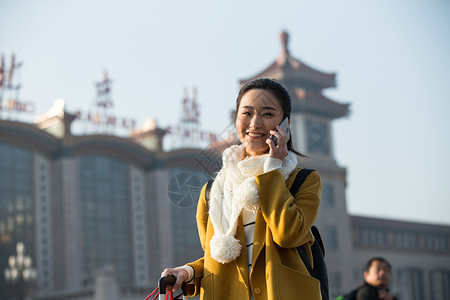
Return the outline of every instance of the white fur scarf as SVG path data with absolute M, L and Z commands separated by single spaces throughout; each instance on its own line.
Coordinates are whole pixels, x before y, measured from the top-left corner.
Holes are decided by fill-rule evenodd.
M 237 226 L 239 216 L 243 208 L 256 213 L 259 208 L 259 191 L 254 177 L 264 172 L 263 166 L 268 154 L 254 157 L 245 157 L 245 148 L 241 145 L 234 145 L 224 151 L 223 156 L 223 166 L 217 175 L 211 188 L 210 198 L 209 213 L 214 230 L 214 235 L 210 241 L 211 257 L 217 261 L 224 264 L 234 260 L 240 255 L 241 250 L 241 246 L 239 242 L 235 237 Z M 290 151 L 282 164 L 280 171 L 286 180 L 295 169 L 298 163 L 297 156 Z

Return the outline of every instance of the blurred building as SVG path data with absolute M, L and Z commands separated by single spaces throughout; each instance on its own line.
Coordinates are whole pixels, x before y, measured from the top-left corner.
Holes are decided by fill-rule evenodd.
M 97 278 L 114 278 L 119 287 L 118 299 L 142 299 L 156 282 L 163 267 L 183 263 L 186 259 L 193 260 L 201 255 L 201 249 L 195 229 L 195 209 L 201 186 L 209 177 L 209 171 L 199 166 L 199 162 L 205 156 L 201 149 L 182 149 L 166 152 L 162 151 L 162 140 L 166 131 L 156 127 L 135 131 L 128 137 L 98 134 L 74 136 L 70 129 L 75 116 L 65 111 L 63 103 L 57 102 L 53 108 L 35 124 L 30 124 L 8 120 L 0 120 L 0 252 L 2 273 L 7 266 L 8 256 L 13 254 L 17 242 L 24 242 L 34 261 L 38 274 L 37 292 L 41 299 L 104 299 L 93 296 L 100 283 L 115 282 Z M 3 276 L 0 281 L 0 298 L 7 298 L 7 290 Z
M 126 300 L 143 299 L 154 287 L 164 267 L 181 265 L 202 255 L 195 224 L 195 208 L 201 187 L 220 167 L 221 161 L 215 149 L 223 149 L 230 141 L 217 141 L 212 148 L 181 148 L 164 152 L 162 141 L 167 132 L 154 124 L 134 131 L 127 137 L 97 133 L 76 135 L 70 127 L 77 116 L 64 110 L 64 102 L 56 102 L 53 108 L 33 124 L 9 120 L 0 120 L 0 269 L 6 269 L 8 256 L 13 254 L 16 242 L 24 242 L 28 253 L 32 256 L 38 275 L 35 299 Z M 302 162 L 305 167 L 314 168 L 320 173 L 323 181 L 323 195 L 317 223 L 324 239 L 332 297 L 353 289 L 361 282 L 364 263 L 373 256 L 383 256 L 393 264 L 392 291 L 402 299 L 450 299 L 450 226 L 406 222 L 349 215 L 346 204 L 346 170 L 336 162 L 333 149 L 332 121 L 349 115 L 349 104 L 342 104 L 323 95 L 322 90 L 336 86 L 336 74 L 320 72 L 292 56 L 288 49 L 288 34 L 282 33 L 282 54 L 273 64 L 256 75 L 241 81 L 242 84 L 256 77 L 269 77 L 279 80 L 287 87 L 293 99 L 293 110 L 291 122 L 295 147 L 309 157 Z M 2 276 L 0 280 L 0 298 L 8 299 L 8 289 Z

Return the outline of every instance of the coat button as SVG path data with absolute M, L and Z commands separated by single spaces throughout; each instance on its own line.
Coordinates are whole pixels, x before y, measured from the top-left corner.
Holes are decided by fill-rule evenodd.
M 258 295 L 261 294 L 261 289 L 259 288 L 254 288 L 253 292 L 254 290 L 254 294 Z

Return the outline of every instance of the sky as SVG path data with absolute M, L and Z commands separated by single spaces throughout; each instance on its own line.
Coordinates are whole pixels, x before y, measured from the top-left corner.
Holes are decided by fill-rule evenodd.
M 12 52 L 22 64 L 17 74 L 21 84 L 19 100 L 35 104 L 35 115 L 15 115 L 18 119 L 29 120 L 47 111 L 58 98 L 66 100 L 66 110 L 87 112 L 94 107 L 96 94 L 95 83 L 101 80 L 106 69 L 112 81 L 113 114 L 121 118 L 134 119 L 139 127 L 149 118 L 155 118 L 159 127 L 165 128 L 178 123 L 181 117 L 181 102 L 186 88 L 190 97 L 195 87 L 200 108 L 202 129 L 220 132 L 228 126 L 241 79 L 249 78 L 269 66 L 281 53 L 280 32 L 288 31 L 290 53 L 308 65 L 324 72 L 337 74 L 337 87 L 324 91 L 325 95 L 338 102 L 350 104 L 350 116 L 333 121 L 334 154 L 339 165 L 347 169 L 347 203 L 350 214 L 419 222 L 450 225 L 450 103 L 450 0 L 326 0 L 228 1 L 82 0 L 0 0 L 0 53 L 4 54 L 7 66 Z

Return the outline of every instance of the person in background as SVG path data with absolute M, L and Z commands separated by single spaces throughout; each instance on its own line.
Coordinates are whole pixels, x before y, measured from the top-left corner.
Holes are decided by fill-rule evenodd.
M 314 171 L 307 177 L 296 195 L 291 195 L 289 190 L 299 170 L 299 160 L 303 155 L 294 150 L 292 140 L 278 125 L 285 119 L 290 119 L 291 109 L 291 98 L 286 89 L 278 82 L 267 78 L 253 80 L 242 87 L 236 101 L 235 125 L 241 145 L 234 145 L 225 150 L 222 156 L 223 166 L 212 183 L 208 201 L 203 186 L 197 208 L 197 225 L 204 256 L 196 261 L 180 267 L 165 269 L 160 276 L 174 275 L 177 279 L 172 290 L 178 290 L 183 282 L 187 282 L 189 296 L 200 294 L 200 299 L 243 300 L 253 299 L 270 300 L 296 299 L 313 300 L 321 300 L 320 282 L 310 276 L 298 253 L 296 246 L 304 245 L 311 261 L 311 245 L 315 241 L 310 231 L 319 209 L 322 185 L 319 174 Z M 270 135 L 276 136 L 277 144 L 271 139 Z
M 364 278 L 364 282 L 362 286 L 357 290 L 356 296 L 356 300 L 376 300 L 380 299 L 387 300 L 396 300 L 397 298 L 392 296 L 389 291 L 388 286 L 390 282 L 391 272 L 391 266 L 388 261 L 381 257 L 374 257 L 367 262 L 363 276 Z

